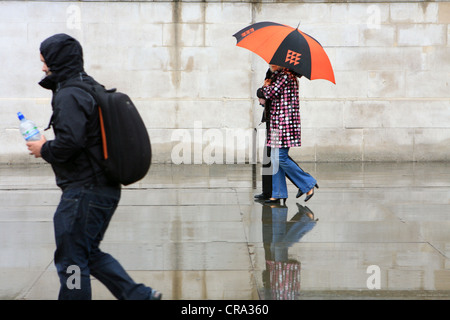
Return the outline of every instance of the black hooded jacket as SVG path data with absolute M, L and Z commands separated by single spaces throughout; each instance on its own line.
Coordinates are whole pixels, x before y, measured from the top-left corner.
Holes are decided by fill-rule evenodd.
M 261 121 L 266 123 L 266 130 L 269 131 L 270 127 L 270 118 L 271 100 L 267 99 L 266 98 L 263 92 L 262 87 L 258 89 L 257 90 L 257 94 L 256 92 L 257 97 L 265 100 L 264 106 L 263 104 L 264 109 Z M 265 80 L 271 79 L 271 78 L 273 74 L 270 68 L 269 68 L 266 73 Z M 268 131 L 267 134 L 269 134 Z
M 77 40 L 65 34 L 57 34 L 41 42 L 40 51 L 51 73 L 39 82 L 42 87 L 52 90 L 53 94 L 52 103 L 53 112 L 50 122 L 55 135 L 54 140 L 49 140 L 42 146 L 41 153 L 43 159 L 51 164 L 56 177 L 56 183 L 63 190 L 68 187 L 75 187 L 93 183 L 100 184 L 109 184 L 104 172 L 93 157 L 100 161 L 102 152 L 98 110 L 94 98 L 88 93 L 80 88 L 65 86 L 68 82 L 77 81 L 82 81 L 95 84 L 95 80 L 84 72 L 82 47 Z

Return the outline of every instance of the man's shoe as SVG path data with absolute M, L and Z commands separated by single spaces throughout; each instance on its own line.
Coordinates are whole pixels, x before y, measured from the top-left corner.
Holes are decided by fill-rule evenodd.
M 162 293 L 156 290 L 152 289 L 151 295 L 150 296 L 150 300 L 161 300 L 162 298 Z
M 268 196 L 263 193 L 256 195 L 253 197 L 257 200 L 266 200 L 270 199 L 270 196 Z

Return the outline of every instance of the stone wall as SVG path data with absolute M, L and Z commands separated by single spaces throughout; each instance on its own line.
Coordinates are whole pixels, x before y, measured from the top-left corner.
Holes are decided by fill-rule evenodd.
M 255 98 L 256 89 L 261 85 L 267 66 L 262 59 L 249 51 L 235 46 L 234 33 L 253 22 L 272 21 L 297 26 L 317 39 L 326 49 L 335 71 L 336 85 L 326 81 L 301 79 L 302 147 L 293 149 L 291 154 L 299 161 L 445 161 L 450 158 L 450 2 L 404 1 L 369 2 L 363 1 L 163 1 L 80 1 L 76 2 L 0 1 L 0 37 L 2 69 L 0 80 L 0 162 L 17 163 L 42 162 L 29 156 L 18 130 L 17 110 L 36 121 L 40 128 L 45 128 L 51 115 L 50 93 L 36 85 L 42 76 L 38 45 L 49 35 L 63 32 L 75 36 L 83 44 L 86 71 L 108 87 L 115 87 L 131 96 L 145 120 L 151 137 L 155 162 L 174 163 L 233 163 L 258 160 L 264 138 L 264 125 L 259 125 L 262 111 Z M 44 134 L 51 140 L 53 134 L 48 131 Z

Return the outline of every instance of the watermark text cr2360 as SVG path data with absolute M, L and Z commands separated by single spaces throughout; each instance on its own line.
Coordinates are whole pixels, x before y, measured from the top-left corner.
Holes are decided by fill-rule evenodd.
M 215 306 L 197 306 L 192 304 L 188 304 L 188 306 L 181 307 L 181 315 L 205 315 L 212 318 L 215 314 L 238 315 L 265 315 L 269 314 L 269 306 L 265 304 L 227 304 L 224 308 Z

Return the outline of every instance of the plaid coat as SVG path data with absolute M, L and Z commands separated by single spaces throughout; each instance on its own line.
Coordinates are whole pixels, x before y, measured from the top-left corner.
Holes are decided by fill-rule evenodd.
M 270 112 L 270 127 L 267 139 L 267 146 L 274 148 L 278 148 L 297 147 L 301 146 L 301 126 L 299 106 L 299 85 L 296 76 L 287 71 L 282 70 L 274 73 L 271 79 L 272 81 L 271 85 L 263 87 L 263 91 L 266 98 L 272 100 L 272 104 Z

